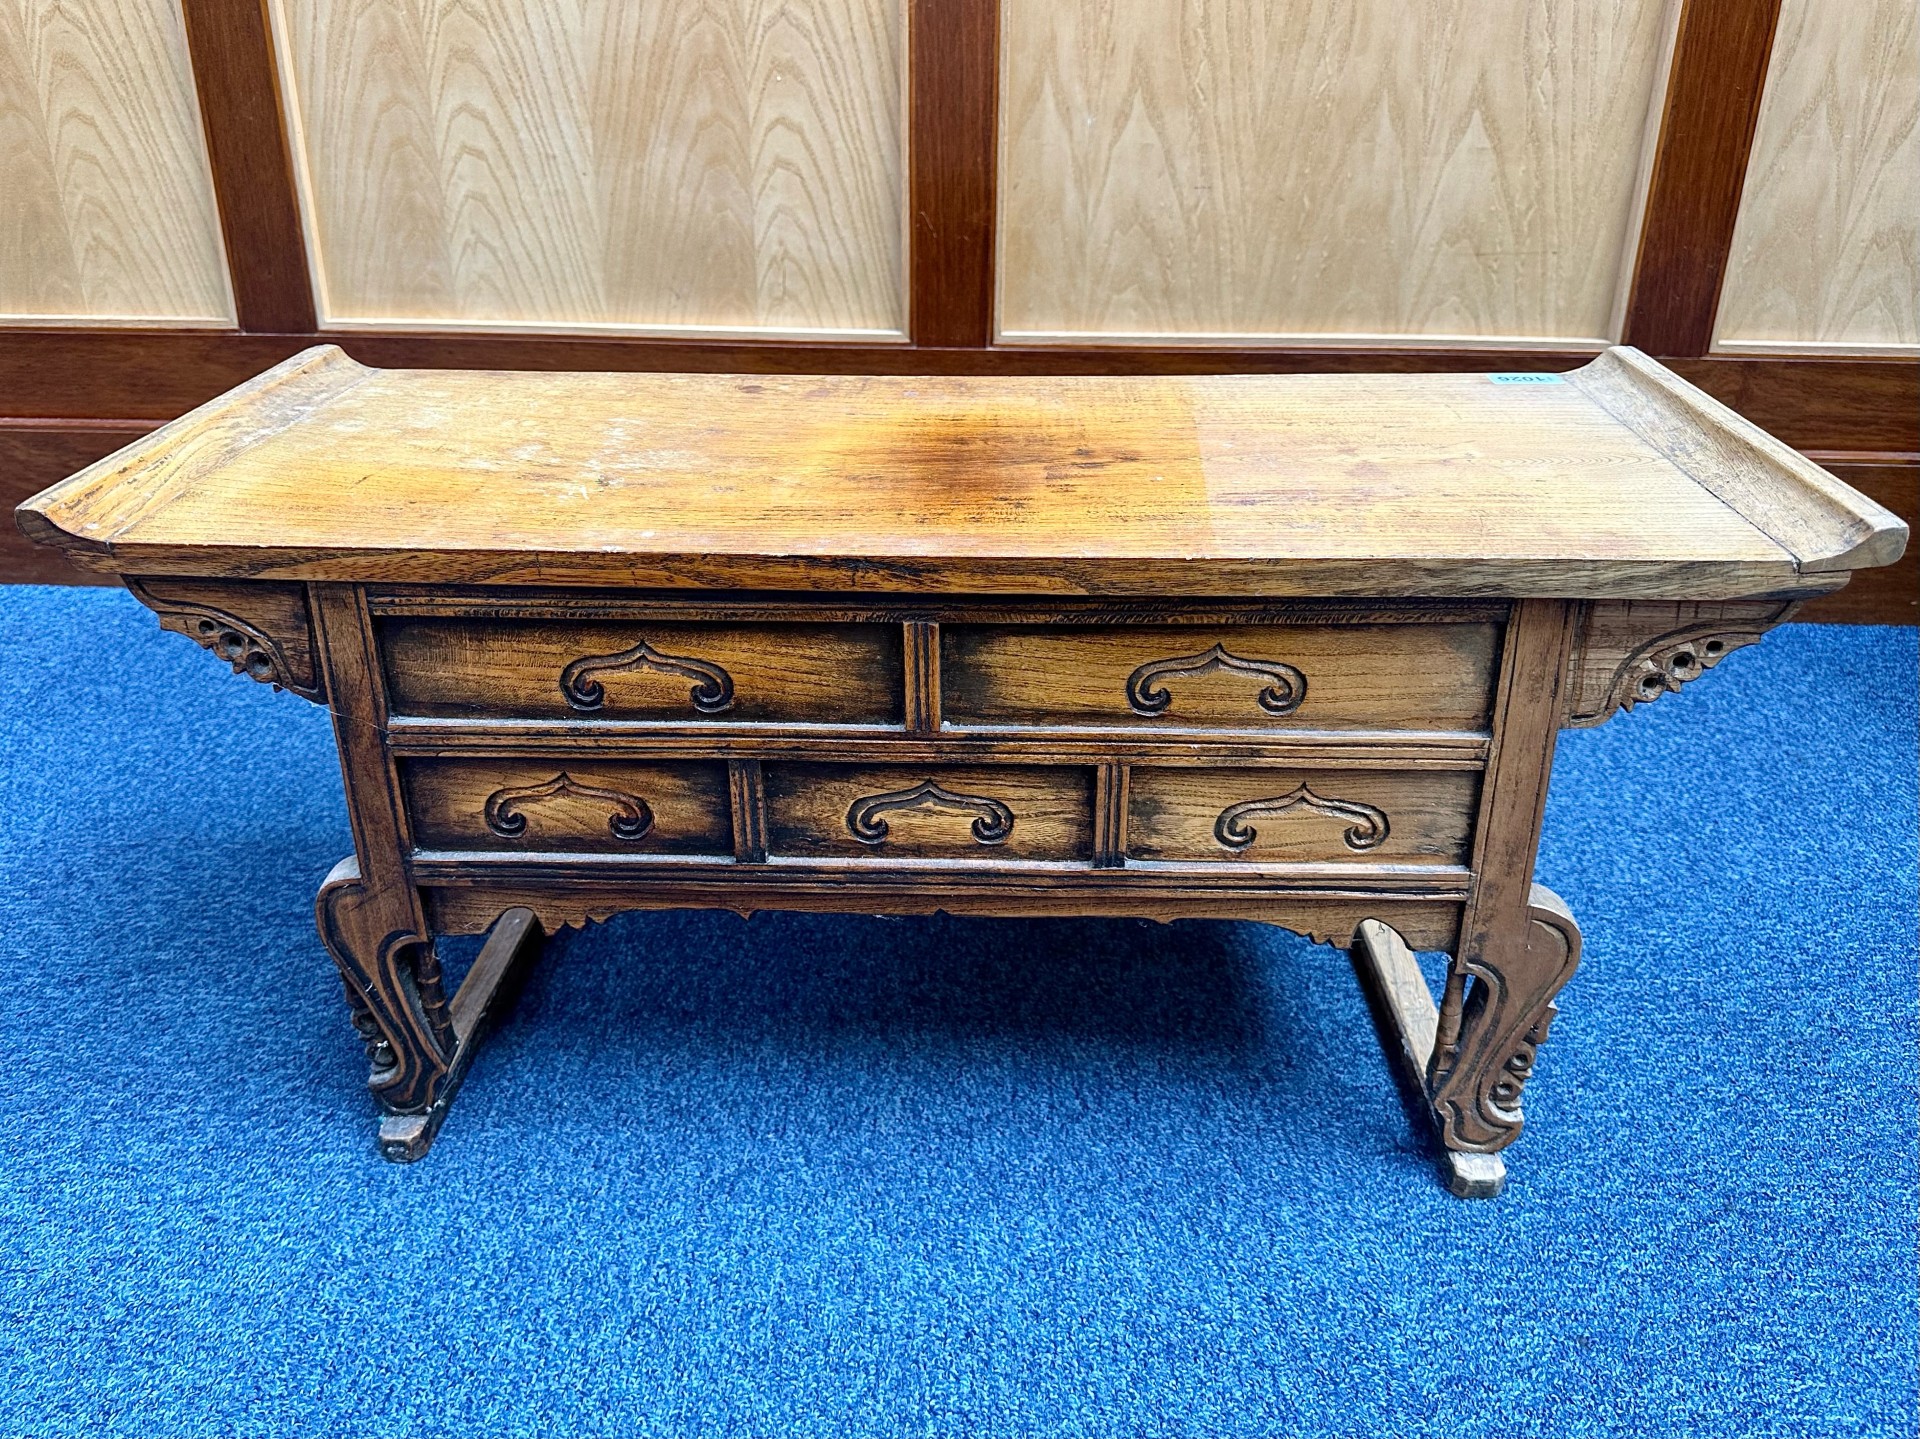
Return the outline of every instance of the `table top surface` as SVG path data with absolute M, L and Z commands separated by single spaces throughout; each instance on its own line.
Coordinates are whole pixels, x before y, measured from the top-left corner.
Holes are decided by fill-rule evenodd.
M 372 370 L 322 346 L 298 356 L 24 504 L 21 528 L 87 567 L 109 571 L 375 581 L 1139 594 L 1734 595 L 1765 592 L 1896 559 L 1906 538 L 1899 520 L 1636 351 L 1616 348 L 1567 376 L 1361 375 L 1179 377 L 860 377 Z

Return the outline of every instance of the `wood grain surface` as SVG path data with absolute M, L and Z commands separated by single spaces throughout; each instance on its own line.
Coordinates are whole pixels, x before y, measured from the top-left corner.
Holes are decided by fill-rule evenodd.
M 84 565 L 122 572 L 376 581 L 1125 594 L 1741 596 L 1795 585 L 1804 567 L 1833 571 L 1891 560 L 1906 539 L 1897 519 L 1803 463 L 1635 351 L 1614 350 L 1571 377 L 1514 383 L 1483 375 L 1006 379 L 485 373 L 369 370 L 320 346 L 22 506 L 17 522 Z M 1636 408 L 1624 417 L 1608 407 L 1632 389 Z M 1592 382 L 1631 372 L 1631 385 Z
M 324 324 L 674 328 L 897 334 L 904 332 L 903 0 L 694 0 L 670 5 L 528 0 L 273 0 Z
M 397 714 L 447 718 L 496 715 L 611 721 L 628 720 L 718 724 L 781 722 L 899 724 L 901 719 L 901 634 L 899 626 L 786 624 L 756 626 L 656 623 L 622 624 L 395 620 L 382 631 L 391 703 Z M 600 700 L 589 708 L 567 701 L 562 678 L 583 661 L 590 667 L 581 682 L 596 687 Z M 644 642 L 655 657 L 612 662 Z M 713 701 L 703 709 L 693 702 L 711 677 Z
M 1725 349 L 1829 349 L 1867 353 L 1920 352 L 1920 11 L 1908 0 L 1784 0 L 1717 323 L 1716 344 Z
M 399 770 L 415 844 L 422 849 L 729 855 L 732 845 L 726 768 L 720 763 L 613 762 L 575 755 L 554 760 L 510 759 L 471 761 L 411 760 Z
M 1466 865 L 1480 780 L 1473 771 L 1296 770 L 1250 766 L 1166 769 L 1135 765 L 1131 770 L 1127 852 L 1130 858 L 1150 860 L 1391 865 Z M 1382 818 L 1377 839 L 1369 832 L 1358 848 L 1345 837 L 1355 831 L 1355 818 L 1344 809 L 1373 808 Z M 1230 846 L 1220 838 L 1221 816 L 1237 805 L 1247 812 L 1240 845 Z M 1261 804 L 1296 794 L 1302 798 L 1282 809 Z
M 930 765 L 922 767 L 771 763 L 764 767 L 769 855 L 885 861 L 901 858 L 966 858 L 990 861 L 1085 861 L 1091 858 L 1093 771 L 1061 766 Z M 861 805 L 869 806 L 871 820 L 862 827 Z
M 1061 724 L 1139 729 L 1322 730 L 1387 725 L 1408 730 L 1480 732 L 1488 726 L 1498 629 L 1494 624 L 1384 625 L 1361 623 L 1315 626 L 1162 627 L 1147 625 L 992 627 L 943 624 L 943 712 L 950 727 Z M 1259 702 L 1272 680 L 1256 666 L 1284 666 L 1298 676 L 1296 701 L 1277 714 Z M 1166 697 L 1147 714 L 1130 701 L 1143 666 L 1161 666 L 1143 680 Z M 1167 663 L 1208 659 L 1217 649 L 1223 661 L 1211 664 Z
M 220 232 L 180 12 L 173 0 L 0 0 L 0 323 L 225 325 L 233 320 Z
M 999 330 L 1019 340 L 1391 335 L 1597 343 L 1609 336 L 1673 6 L 1666 0 L 1484 0 L 1468 6 L 1449 0 L 1195 0 L 1007 0 L 1003 14 Z

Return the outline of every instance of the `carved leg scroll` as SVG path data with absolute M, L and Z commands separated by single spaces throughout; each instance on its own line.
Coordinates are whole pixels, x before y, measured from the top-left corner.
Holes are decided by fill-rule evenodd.
M 434 1102 L 449 1067 L 454 1044 L 451 1022 L 430 940 L 410 925 L 411 915 L 362 882 L 358 863 L 350 857 L 335 866 L 316 899 L 316 920 L 323 941 L 339 968 L 355 1025 L 365 1044 L 370 1064 L 369 1087 L 385 1109 L 399 1113 L 424 1111 Z
M 1581 934 L 1563 900 L 1537 883 L 1531 889 L 1525 944 L 1504 952 L 1462 953 L 1452 965 L 1438 1017 L 1436 1038 L 1428 1068 L 1427 1086 L 1445 1145 L 1452 1151 L 1494 1153 L 1517 1139 L 1523 1124 L 1521 1097 L 1539 1046 L 1547 1037 L 1555 1012 L 1554 997 L 1571 977 L 1580 960 Z
M 1553 997 L 1578 965 L 1580 934 L 1564 904 L 1550 890 L 1532 886 L 1526 953 L 1516 957 L 1467 956 L 1453 961 L 1443 1002 L 1437 1007 L 1411 951 L 1398 933 L 1375 919 L 1359 925 L 1351 956 L 1385 1048 L 1410 1106 L 1433 1126 L 1444 1183 L 1461 1198 L 1495 1198 L 1505 1187 L 1506 1167 L 1499 1153 L 1522 1129 L 1521 1094 L 1555 1011 Z
M 338 864 L 319 894 L 317 911 L 322 938 L 340 968 L 354 1026 L 365 1043 L 370 1065 L 369 1086 L 387 1113 L 380 1123 L 379 1148 L 384 1158 L 409 1163 L 428 1152 L 490 1021 L 510 996 L 514 980 L 539 953 L 545 936 L 532 911 L 512 908 L 500 917 L 451 1004 L 445 998 L 438 964 L 430 941 L 407 926 L 391 927 L 378 895 L 362 882 L 356 862 L 350 858 Z

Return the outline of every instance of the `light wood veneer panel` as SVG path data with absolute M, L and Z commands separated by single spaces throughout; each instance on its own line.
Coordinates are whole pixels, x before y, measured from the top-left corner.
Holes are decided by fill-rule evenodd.
M 1614 333 L 1617 290 L 1639 199 L 1641 158 L 1673 20 L 1668 0 L 1225 0 L 1005 0 L 1003 37 L 999 328 L 1004 336 L 1033 342 L 1078 335 L 1114 340 L 1407 335 L 1595 342 Z
M 234 315 L 181 14 L 174 0 L 0 0 L 0 323 L 231 325 Z
M 673 4 L 546 0 L 271 0 L 288 92 L 324 322 L 331 324 L 841 332 L 886 336 L 904 331 L 902 0 L 693 0 Z
M 1717 346 L 1729 350 L 1818 349 L 1920 352 L 1920 11 L 1908 0 L 1784 0 L 1718 317 Z

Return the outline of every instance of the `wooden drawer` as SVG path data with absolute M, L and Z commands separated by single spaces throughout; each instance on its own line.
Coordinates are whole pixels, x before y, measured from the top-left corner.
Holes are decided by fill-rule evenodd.
M 1342 729 L 1484 731 L 1488 728 L 1500 631 L 1495 623 L 1234 626 L 942 626 L 941 649 L 944 721 L 954 727 L 1026 725 L 1111 726 L 1253 730 Z
M 929 765 L 914 768 L 775 762 L 764 769 L 769 854 L 774 856 L 888 859 L 905 857 L 1072 861 L 1091 858 L 1092 770 L 1074 767 Z
M 1480 774 L 1470 770 L 1421 770 L 1415 771 L 1260 768 L 1157 768 L 1132 767 L 1128 811 L 1128 856 L 1135 859 L 1181 861 L 1210 860 L 1276 863 L 1468 864 Z
M 581 852 L 588 853 L 729 855 L 733 849 L 727 767 L 719 762 L 653 763 L 603 762 L 584 756 L 574 759 L 409 760 L 401 766 L 401 779 L 418 849 Z
M 381 636 L 391 708 L 395 714 L 439 718 L 506 717 L 708 723 L 899 724 L 902 710 L 902 644 L 899 626 L 883 624 L 572 623 L 558 621 L 395 619 L 385 621 Z

